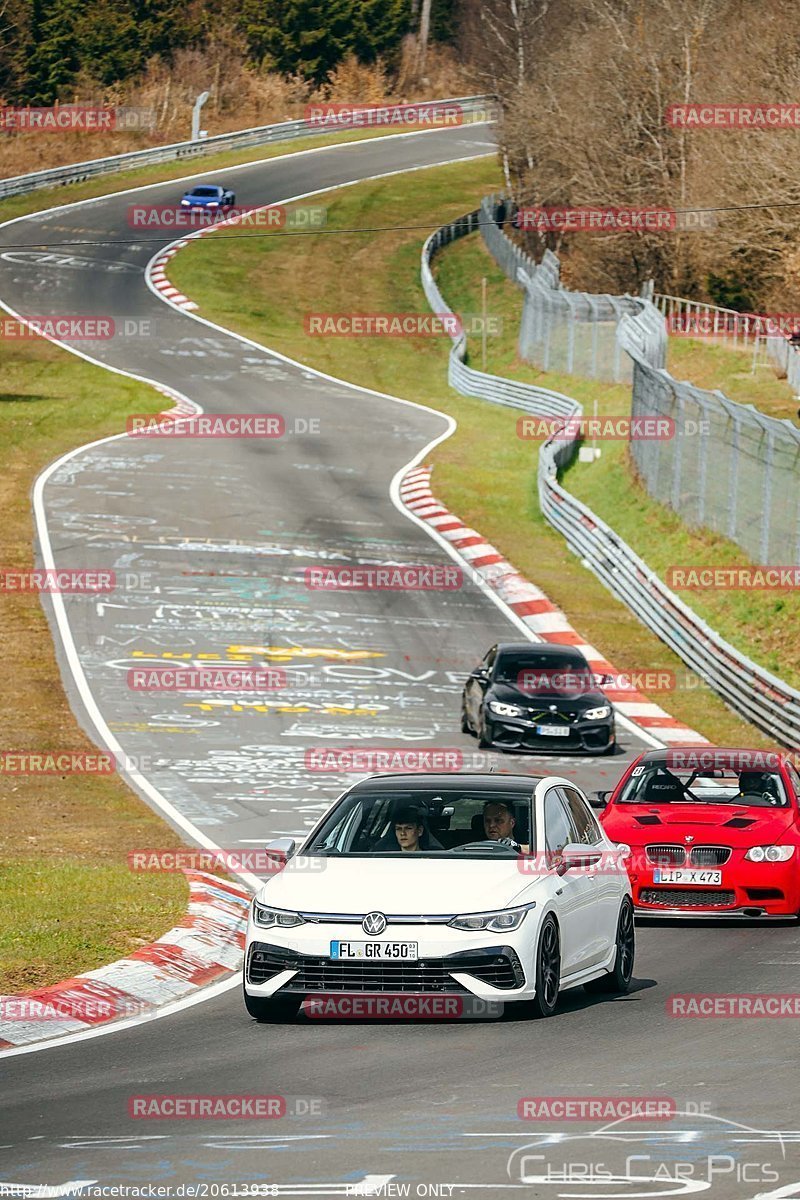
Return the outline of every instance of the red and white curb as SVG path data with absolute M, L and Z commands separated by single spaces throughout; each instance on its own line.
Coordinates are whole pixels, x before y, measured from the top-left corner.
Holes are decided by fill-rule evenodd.
M 152 266 L 149 272 L 153 285 L 162 296 L 178 308 L 188 311 L 196 310 L 198 306 L 195 302 L 181 293 L 169 280 L 166 275 L 166 268 L 170 260 L 188 242 L 182 241 L 166 250 L 153 260 Z
M 542 591 L 519 573 L 481 534 L 469 528 L 434 497 L 430 485 L 431 467 L 419 467 L 407 472 L 400 485 L 399 493 L 402 503 L 415 516 L 428 524 L 458 552 L 468 568 L 490 588 L 538 638 L 544 641 L 574 646 L 582 651 L 594 672 L 616 676 L 620 674 L 597 649 L 590 645 L 573 629 L 564 613 L 555 606 Z M 707 744 L 707 738 L 681 723 L 642 693 L 632 689 L 605 687 L 603 691 L 613 703 L 616 710 L 644 731 L 668 744 Z
M 159 294 L 169 303 L 184 311 L 197 311 L 198 304 L 182 293 L 167 278 L 166 269 L 171 259 L 192 240 L 212 233 L 218 229 L 241 222 L 242 218 L 239 214 L 225 219 L 216 221 L 211 225 L 201 227 L 183 239 L 172 244 L 153 259 L 145 269 L 145 275 Z M 264 208 L 272 207 L 268 205 Z
M 239 968 L 243 953 L 250 894 L 238 885 L 201 871 L 185 871 L 191 892 L 185 919 L 155 942 L 136 950 L 128 957 L 45 988 L 14 995 L 0 996 L 0 1051 L 56 1037 L 85 1031 L 110 1022 L 149 1014 L 161 1006 L 184 997 Z

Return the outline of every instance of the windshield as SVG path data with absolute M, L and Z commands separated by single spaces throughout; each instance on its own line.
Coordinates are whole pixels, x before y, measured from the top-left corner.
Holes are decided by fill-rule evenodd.
M 532 825 L 532 782 L 531 791 L 481 788 L 435 792 L 418 789 L 395 790 L 390 787 L 379 792 L 354 791 L 343 798 L 302 852 L 306 854 L 369 856 L 375 855 L 494 858 L 516 856 L 530 846 Z
M 789 807 L 789 802 L 780 775 L 777 771 L 742 770 L 737 771 L 731 767 L 704 770 L 689 768 L 668 767 L 659 763 L 637 765 L 617 801 L 623 803 L 661 804 L 682 803 L 724 804 L 751 807 Z
M 543 654 L 534 651 L 503 656 L 498 659 L 495 675 L 496 680 L 510 683 L 529 693 L 549 692 L 567 694 L 581 693 L 597 689 L 596 679 L 583 658 L 572 654 L 557 655 Z
M 208 187 L 198 186 L 190 194 L 199 197 L 215 197 L 219 195 L 219 189 L 215 187 Z

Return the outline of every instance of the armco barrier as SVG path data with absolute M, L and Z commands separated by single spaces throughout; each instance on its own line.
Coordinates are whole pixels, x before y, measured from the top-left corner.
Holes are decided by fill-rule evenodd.
M 200 140 L 175 143 L 40 171 L 0 181 L 0 199 L 29 192 L 41 188 L 55 187 L 133 168 L 206 155 L 231 149 L 240 149 L 334 132 L 335 128 L 313 125 L 302 119 L 227 133 Z M 479 117 L 485 112 L 489 120 L 493 119 L 493 96 L 470 96 L 391 107 L 401 110 L 458 105 L 470 116 Z
M 454 335 L 449 359 L 448 378 L 451 387 L 463 395 L 487 399 L 494 403 L 523 410 L 536 415 L 566 417 L 580 415 L 581 409 L 577 401 L 561 394 L 479 371 L 466 364 L 466 335 L 462 332 Z M 483 211 L 479 209 L 435 231 L 425 242 L 422 253 L 421 270 L 422 287 L 433 311 L 440 313 L 451 313 L 433 277 L 430 264 L 435 253 L 444 246 L 482 226 L 485 217 Z
M 733 709 L 785 747 L 800 747 L 800 693 L 755 663 L 723 639 L 682 602 L 611 528 L 558 483 L 558 472 L 574 455 L 575 443 L 550 439 L 541 444 L 538 467 L 538 490 L 541 509 L 548 522 L 563 535 L 569 547 L 612 594 L 623 602 Z M 450 354 L 449 381 L 458 392 L 536 413 L 566 416 L 581 415 L 580 405 L 569 397 L 525 384 L 513 383 L 513 396 L 505 390 L 511 382 L 470 369 L 464 363 L 467 342 L 463 334 L 456 338 Z M 490 251 L 499 237 L 510 242 L 484 209 L 441 228 L 427 239 L 422 252 L 422 285 L 431 307 L 438 312 L 450 312 L 433 278 L 430 265 L 436 250 L 479 227 Z M 620 336 L 657 370 L 661 364 L 663 320 L 656 329 L 653 305 L 643 300 L 639 320 L 628 318 L 621 321 Z M 518 268 L 526 269 L 515 248 L 505 250 L 501 268 L 513 279 Z

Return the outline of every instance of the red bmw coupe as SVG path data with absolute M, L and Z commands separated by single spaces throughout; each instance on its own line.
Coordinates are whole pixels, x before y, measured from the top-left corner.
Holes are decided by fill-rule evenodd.
M 631 764 L 608 798 L 600 819 L 606 833 L 616 842 L 626 843 L 632 849 L 627 864 L 637 914 L 652 916 L 800 917 L 800 777 L 787 755 L 765 751 L 686 747 L 655 750 L 643 754 Z M 602 804 L 608 793 L 597 793 Z

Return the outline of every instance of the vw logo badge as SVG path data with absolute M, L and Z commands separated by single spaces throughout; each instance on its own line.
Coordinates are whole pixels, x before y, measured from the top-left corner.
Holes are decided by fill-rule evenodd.
M 385 929 L 387 925 L 387 920 L 383 913 L 377 911 L 368 913 L 364 918 L 362 922 L 362 928 L 367 935 L 376 936 L 382 933 Z

